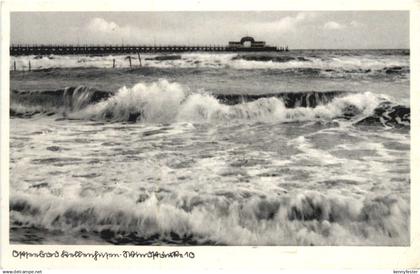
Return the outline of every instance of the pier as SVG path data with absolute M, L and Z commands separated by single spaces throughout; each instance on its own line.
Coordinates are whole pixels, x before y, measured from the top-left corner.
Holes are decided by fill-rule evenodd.
M 10 46 L 10 56 L 35 55 L 94 55 L 117 54 L 155 53 L 169 53 L 192 52 L 239 52 L 246 51 L 250 52 L 273 51 L 288 51 L 287 46 L 278 48 L 273 46 L 267 46 L 264 41 L 256 41 L 251 37 L 247 36 L 236 42 L 229 42 L 227 46 L 219 45 L 139 45 L 57 45 L 28 45 L 14 44 Z
M 110 46 L 88 45 L 84 46 L 62 45 L 12 45 L 10 48 L 10 56 L 33 55 L 93 55 L 116 54 L 154 53 L 166 53 L 189 52 L 205 51 L 208 52 L 217 52 L 228 51 L 227 47 L 223 46 L 180 46 L 176 45 L 156 46 Z
M 35 55 L 92 55 L 115 54 L 124 54 L 147 53 L 167 53 L 190 52 L 227 52 L 250 51 L 282 51 L 275 47 L 265 48 L 233 48 L 226 46 L 216 46 L 212 45 L 204 46 L 181 46 L 177 45 L 167 46 L 99 46 L 95 45 L 83 46 L 61 45 L 12 45 L 10 48 L 10 56 Z

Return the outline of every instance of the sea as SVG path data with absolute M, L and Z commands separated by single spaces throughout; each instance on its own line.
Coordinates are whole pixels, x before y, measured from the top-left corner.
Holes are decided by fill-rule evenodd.
M 10 64 L 10 242 L 16 244 L 150 245 L 319 246 L 408 246 L 410 242 L 410 50 L 292 50 L 288 52 L 157 53 L 124 55 L 79 55 L 11 56 Z

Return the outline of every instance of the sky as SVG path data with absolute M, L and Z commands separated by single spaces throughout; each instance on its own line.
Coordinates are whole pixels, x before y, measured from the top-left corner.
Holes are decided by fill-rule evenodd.
M 48 44 L 132 44 L 165 45 L 169 44 L 180 45 L 225 45 L 230 41 L 238 41 L 242 37 L 248 35 L 258 40 L 266 41 L 268 45 L 279 46 L 287 45 L 292 49 L 364 49 L 409 48 L 409 12 L 403 11 L 261 11 L 253 12 L 17 12 L 11 13 L 11 43 Z

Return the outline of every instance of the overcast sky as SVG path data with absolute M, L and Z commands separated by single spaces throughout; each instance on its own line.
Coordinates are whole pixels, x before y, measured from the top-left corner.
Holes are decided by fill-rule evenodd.
M 292 49 L 315 49 L 324 48 L 336 49 L 345 48 L 409 48 L 409 13 L 405 11 L 365 11 L 291 12 L 269 11 L 271 12 L 99 12 L 20 12 L 11 14 L 11 43 L 27 43 L 48 44 L 52 43 L 79 44 L 91 43 L 100 44 L 214 44 L 226 45 L 228 41 L 237 40 L 246 35 L 252 36 L 257 40 L 264 40 L 268 44 L 276 46 L 288 45 Z

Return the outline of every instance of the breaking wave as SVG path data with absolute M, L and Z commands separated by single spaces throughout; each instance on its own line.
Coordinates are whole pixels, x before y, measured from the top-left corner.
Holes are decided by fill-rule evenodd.
M 93 235 L 113 244 L 139 244 L 236 245 L 359 245 L 381 243 L 385 245 L 409 244 L 409 226 L 406 222 L 409 218 L 409 203 L 402 198 L 391 196 L 374 196 L 362 200 L 358 200 L 337 195 L 328 196 L 316 191 L 306 191 L 296 196 L 283 196 L 262 198 L 252 196 L 239 198 L 240 193 L 232 193 L 233 200 L 230 196 L 207 196 L 169 195 L 162 193 L 144 193 L 127 197 L 116 194 L 105 194 L 100 197 L 95 196 L 66 199 L 62 197 L 57 197 L 41 189 L 34 193 L 22 193 L 11 195 L 10 204 L 11 227 L 30 227 L 34 229 L 41 229 L 80 236 Z
M 194 92 L 176 83 L 161 80 L 150 84 L 139 83 L 130 88 L 124 87 L 120 89 L 115 93 L 101 91 L 81 86 L 52 91 L 30 92 L 12 91 L 10 115 L 14 117 L 31 117 L 35 115 L 48 115 L 61 114 L 65 117 L 73 119 L 103 120 L 117 122 L 155 122 L 166 123 L 182 121 L 197 122 L 239 121 L 278 122 L 284 122 L 340 119 L 349 120 L 359 125 L 380 125 L 392 127 L 404 127 L 410 125 L 410 111 L 409 107 L 394 104 L 389 98 L 368 92 L 360 93 L 351 93 L 340 91 L 318 92 L 290 92 L 274 94 L 250 95 L 232 95 L 226 94 L 214 95 L 203 92 Z
M 11 116 L 25 117 L 29 117 L 35 114 L 42 113 L 53 114 L 60 111 L 76 111 L 84 108 L 90 104 L 97 102 L 110 96 L 110 93 L 93 89 L 83 86 L 77 87 L 69 87 L 62 89 L 51 91 L 27 91 L 23 92 L 15 90 L 11 91 L 11 107 L 10 112 Z
M 323 78 L 383 77 L 387 78 L 392 77 L 407 79 L 410 72 L 409 57 L 398 51 L 393 52 L 394 55 L 390 55 L 385 52 L 365 53 L 355 53 L 347 55 L 342 52 L 327 52 L 297 51 L 288 53 L 250 53 L 246 54 L 226 53 L 195 53 L 171 54 L 142 54 L 141 58 L 143 67 L 156 68 L 231 68 L 241 70 L 269 70 L 273 73 L 308 75 L 316 75 Z M 127 60 L 129 55 L 89 56 L 50 56 L 14 57 L 10 64 L 11 71 L 16 61 L 17 70 L 28 70 L 28 58 L 30 58 L 32 70 L 43 70 L 53 68 L 110 68 L 114 67 L 121 68 L 127 68 L 131 65 Z M 136 54 L 130 57 L 135 67 L 140 63 Z
M 231 60 L 238 60 L 257 61 L 266 62 L 270 61 L 282 63 L 293 61 L 298 61 L 309 62 L 310 60 L 304 57 L 300 56 L 295 56 L 297 57 L 286 55 L 278 55 L 280 56 L 272 55 L 267 55 L 259 54 L 251 55 L 253 54 L 248 54 L 246 55 L 240 55 L 236 56 Z

